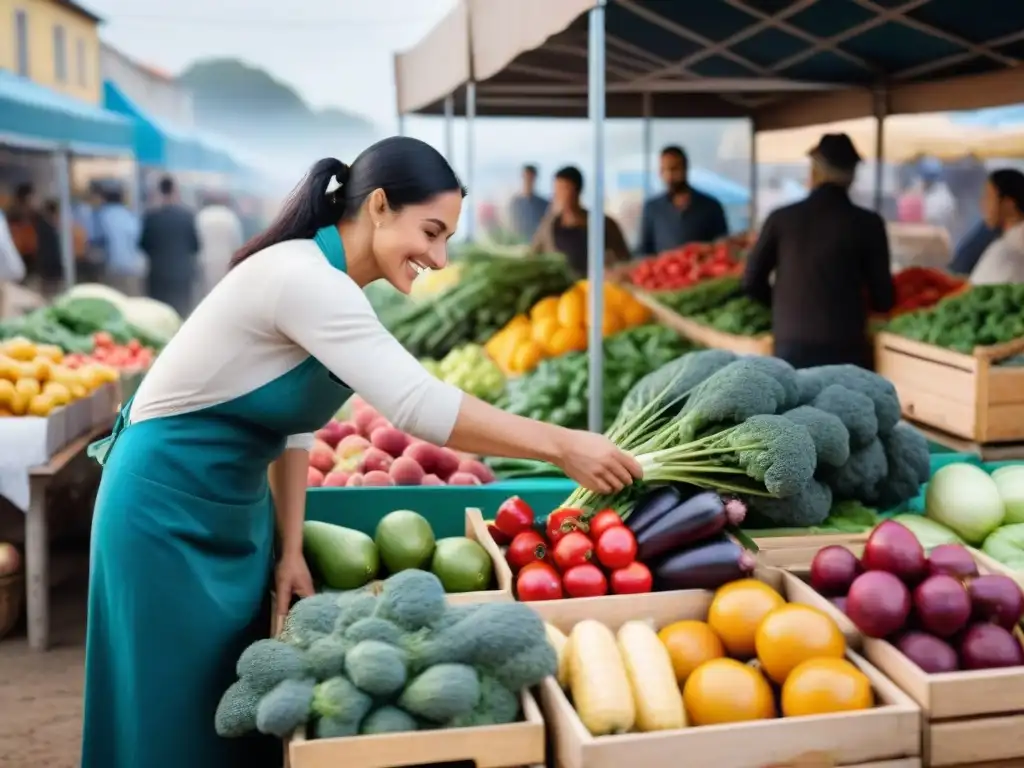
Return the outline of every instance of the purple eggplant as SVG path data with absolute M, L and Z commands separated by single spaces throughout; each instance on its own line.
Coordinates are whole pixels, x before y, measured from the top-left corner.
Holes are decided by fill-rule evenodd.
M 677 483 L 658 487 L 651 491 L 642 498 L 625 521 L 630 530 L 636 535 L 645 529 L 668 512 L 694 496 L 704 492 L 702 489 L 686 484 Z
M 696 544 L 717 535 L 728 525 L 738 525 L 745 517 L 745 507 L 739 502 L 725 502 L 717 493 L 704 491 L 682 502 L 645 526 L 636 536 L 638 547 L 638 559 L 644 562 L 653 561 L 662 556 Z
M 713 590 L 732 581 L 748 577 L 756 567 L 756 558 L 724 533 L 711 540 L 702 542 L 693 547 L 676 552 L 657 562 L 652 569 L 655 591 L 698 589 Z

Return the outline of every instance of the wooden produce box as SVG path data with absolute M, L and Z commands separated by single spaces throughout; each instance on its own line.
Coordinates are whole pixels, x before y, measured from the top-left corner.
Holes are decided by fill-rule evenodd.
M 858 545 L 863 546 L 871 532 L 855 534 L 811 534 L 800 536 L 757 537 L 755 531 L 748 531 L 758 548 L 757 558 L 760 565 L 779 568 L 808 566 L 816 553 L 822 548 L 830 545 L 853 546 Z
M 659 302 L 653 295 L 634 289 L 633 293 L 638 300 L 650 309 L 659 323 L 675 331 L 682 336 L 706 347 L 729 350 L 739 354 L 752 354 L 769 356 L 773 354 L 774 346 L 773 337 L 769 335 L 754 337 L 740 336 L 723 332 L 700 324 L 680 315 Z
M 969 355 L 908 339 L 886 332 L 879 332 L 875 338 L 875 370 L 895 385 L 906 418 L 956 436 L 980 443 L 1016 442 L 1024 440 L 1024 367 L 994 365 L 999 361 L 1024 351 L 1024 339 L 990 347 L 978 347 Z
M 547 678 L 541 685 L 541 704 L 550 729 L 556 768 L 622 768 L 626 766 L 672 766 L 688 764 L 718 768 L 769 768 L 773 766 L 870 766 L 908 768 L 920 765 L 920 711 L 913 701 L 858 654 L 850 650 L 847 657 L 871 679 L 879 707 L 859 712 L 685 728 L 680 730 L 593 737 L 586 728 L 555 679 Z M 596 619 L 615 631 L 628 620 L 651 620 L 657 628 L 678 620 L 705 618 L 713 594 L 706 591 L 692 591 L 540 603 L 534 605 L 546 620 L 568 634 L 580 619 Z M 785 590 L 784 575 L 776 569 L 761 569 L 756 576 Z
M 513 575 L 504 556 L 488 532 L 480 509 L 468 508 L 466 512 L 466 537 L 477 541 L 487 552 L 493 563 L 495 588 L 490 590 L 464 593 L 452 593 L 448 595 L 448 602 L 454 604 L 513 600 Z
M 922 753 L 925 765 L 935 767 L 980 766 L 991 761 L 1014 760 L 1014 765 L 1024 766 L 1024 667 L 936 674 L 928 675 L 886 640 L 864 637 L 850 620 L 806 583 L 807 568 L 788 570 L 784 576 L 787 593 L 795 601 L 817 607 L 829 613 L 839 625 L 851 646 L 859 648 L 865 657 L 915 701 L 924 713 Z M 976 558 L 980 573 L 993 573 L 983 560 Z M 863 547 L 850 546 L 851 551 L 860 556 Z

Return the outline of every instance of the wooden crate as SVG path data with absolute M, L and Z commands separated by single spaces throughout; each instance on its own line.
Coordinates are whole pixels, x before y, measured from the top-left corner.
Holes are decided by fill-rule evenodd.
M 905 338 L 886 332 L 879 332 L 875 338 L 875 364 L 877 372 L 892 382 L 897 389 L 904 415 L 909 419 L 953 435 L 982 443 L 1014 442 L 1024 440 L 1024 367 L 994 365 L 998 361 L 1024 351 L 1024 339 L 989 347 L 976 347 L 972 355 L 964 354 Z
M 863 546 L 871 532 L 856 534 L 811 534 L 800 536 L 752 537 L 758 548 L 757 558 L 760 565 L 774 567 L 796 567 L 809 565 L 814 556 L 821 548 L 832 545 L 853 546 Z M 748 531 L 748 535 L 755 533 Z
M 860 649 L 865 657 L 915 701 L 922 709 L 924 716 L 922 753 L 925 765 L 935 767 L 980 766 L 991 761 L 1016 760 L 1015 765 L 1024 766 L 1024 667 L 976 671 L 963 671 L 931 675 L 925 673 L 888 641 L 864 637 L 847 617 L 806 583 L 807 568 L 789 570 L 784 574 L 787 596 L 792 600 L 817 607 L 829 613 L 839 625 L 851 646 Z M 980 573 L 993 572 L 979 558 L 978 565 Z M 863 547 L 851 546 L 850 550 L 859 556 Z
M 845 766 L 912 768 L 920 765 L 920 711 L 913 701 L 858 654 L 850 650 L 848 658 L 870 677 L 880 706 L 870 710 L 839 714 L 687 728 L 679 730 L 594 737 L 588 732 L 557 682 L 549 677 L 542 684 L 540 694 L 545 720 L 549 723 L 556 768 L 621 768 L 625 766 L 668 766 L 689 763 L 718 768 L 743 768 Z M 610 597 L 536 604 L 545 619 L 567 633 L 581 619 L 596 619 L 614 630 L 630 619 L 650 620 L 657 627 L 682 619 L 705 619 L 712 593 L 696 591 L 627 596 L 626 601 Z M 784 575 L 776 569 L 761 569 L 756 577 L 784 589 Z
M 650 309 L 658 322 L 694 342 L 710 348 L 726 349 L 741 354 L 773 355 L 774 344 L 772 335 L 765 335 L 757 337 L 748 337 L 725 333 L 698 323 L 675 312 L 658 301 L 652 294 L 633 289 L 633 293 L 639 301 Z
M 466 508 L 466 537 L 476 541 L 486 550 L 493 564 L 495 585 L 492 590 L 448 594 L 447 601 L 452 604 L 503 601 L 512 601 L 513 574 L 503 554 L 489 534 L 481 510 L 474 508 Z

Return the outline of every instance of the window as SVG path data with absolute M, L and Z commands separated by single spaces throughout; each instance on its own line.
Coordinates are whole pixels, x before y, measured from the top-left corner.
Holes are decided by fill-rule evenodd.
M 59 83 L 63 83 L 67 82 L 67 61 L 66 38 L 64 26 L 59 25 L 53 26 L 54 72 L 55 78 Z
M 20 76 L 29 77 L 28 23 L 27 13 L 23 10 L 16 10 L 15 15 L 15 48 L 17 52 L 17 72 Z
M 86 43 L 84 39 L 78 39 L 76 43 L 76 66 L 78 81 L 78 85 L 82 87 L 87 87 L 89 83 L 88 76 L 88 68 L 86 52 Z

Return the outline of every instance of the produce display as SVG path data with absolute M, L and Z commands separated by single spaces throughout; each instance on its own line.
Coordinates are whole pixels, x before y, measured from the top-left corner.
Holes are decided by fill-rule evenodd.
M 770 308 L 744 295 L 740 278 L 733 274 L 702 282 L 687 289 L 658 295 L 658 301 L 679 314 L 700 324 L 723 332 L 741 336 L 755 337 L 771 332 L 771 312 Z
M 136 339 L 132 339 L 126 344 L 117 344 L 110 334 L 105 332 L 93 333 L 93 351 L 87 354 L 74 352 L 65 355 L 63 364 L 74 369 L 98 363 L 127 372 L 145 371 L 151 366 L 155 353 L 154 349 L 143 345 Z
M 539 362 L 544 359 L 586 349 L 588 344 L 587 329 L 591 324 L 588 312 L 589 285 L 584 279 L 558 297 L 551 296 L 540 300 L 530 310 L 528 315 L 518 315 L 484 345 L 487 352 L 507 374 L 523 374 L 534 370 Z M 602 319 L 602 330 L 605 337 L 649 322 L 651 315 L 649 309 L 639 302 L 628 292 L 609 282 L 604 287 L 604 315 Z
M 976 347 L 1005 343 L 1024 336 L 1024 314 L 1019 310 L 1024 304 L 1024 284 L 1000 284 L 974 286 L 962 293 L 943 299 L 931 308 L 909 312 L 894 319 L 887 325 L 886 330 L 904 337 L 968 354 Z
M 571 286 L 573 281 L 562 256 L 540 256 L 528 258 L 473 253 L 466 256 L 458 283 L 427 300 L 416 302 L 390 320 L 388 328 L 404 346 L 418 358 L 441 359 L 458 346 L 468 343 L 484 344 L 515 316 L 524 314 L 543 297 L 560 295 Z
M 310 454 L 307 482 L 308 487 L 367 487 L 461 485 L 476 485 L 493 482 L 495 478 L 493 471 L 478 459 L 414 438 L 391 425 L 380 413 L 360 398 L 354 397 L 352 401 L 352 419 L 348 421 L 334 419 L 315 433 L 316 440 Z
M 438 378 L 488 402 L 495 402 L 504 391 L 505 377 L 501 370 L 488 356 L 481 345 L 467 344 L 453 350 L 440 361 L 428 360 L 421 361 L 426 369 Z
M 560 653 L 559 678 L 584 726 L 594 736 L 637 732 L 641 733 L 762 720 L 850 712 L 874 707 L 874 694 L 868 677 L 846 658 L 846 640 L 833 619 L 815 608 L 789 603 L 772 586 L 754 579 L 741 579 L 717 589 L 704 620 L 682 619 L 655 630 L 646 620 L 627 621 L 616 632 L 598 621 L 588 619 L 574 624 L 567 638 L 554 626 L 547 629 Z
M 688 317 L 701 314 L 720 306 L 733 299 L 744 296 L 739 276 L 725 276 L 707 280 L 686 289 L 659 293 L 657 301 L 681 315 Z
M 612 507 L 628 517 L 645 487 L 682 483 L 742 498 L 750 511 L 745 528 L 818 526 L 828 517 L 834 502 L 851 500 L 888 509 L 916 496 L 930 473 L 928 443 L 919 432 L 901 422 L 900 402 L 890 381 L 851 364 L 795 370 L 781 359 L 757 356 L 739 357 L 725 350 L 704 350 L 683 355 L 642 379 L 626 397 L 614 424 L 606 433 L 618 446 L 634 454 L 644 469 L 644 479 L 614 497 L 603 497 L 579 488 L 562 506 L 584 509 L 583 518 L 597 510 Z
M 588 370 L 589 356 L 584 352 L 574 352 L 559 357 L 543 360 L 535 370 L 523 376 L 509 380 L 504 397 L 497 403 L 510 412 L 572 428 L 585 428 L 587 423 L 589 374 Z M 612 336 L 604 340 L 604 401 L 605 423 L 611 424 L 626 394 L 641 378 L 694 346 L 669 329 L 656 325 L 644 325 Z
M 437 540 L 429 523 L 421 514 L 408 510 L 396 510 L 383 517 L 378 524 L 373 537 L 357 530 L 319 521 L 305 521 L 303 531 L 303 546 L 314 579 L 326 590 L 350 590 L 362 587 L 379 578 L 411 569 L 427 570 L 433 573 L 448 593 L 474 592 L 490 589 L 494 578 L 493 562 L 481 544 L 467 537 L 451 537 Z
M 970 550 L 958 544 L 942 544 L 927 553 L 913 533 L 902 524 L 891 520 L 881 523 L 870 536 L 859 560 L 851 551 L 837 545 L 819 550 L 811 565 L 810 585 L 840 608 L 866 637 L 886 638 L 923 671 L 930 674 L 1024 666 L 1024 648 L 1014 632 L 1024 615 L 1024 594 L 1014 580 L 1004 575 L 980 575 Z
M 427 572 L 406 569 L 383 582 L 379 594 L 364 590 L 322 593 L 300 600 L 289 612 L 280 638 L 259 640 L 241 653 L 235 669 L 239 679 L 226 690 L 215 713 L 215 728 L 222 737 L 240 737 L 255 731 L 282 738 L 304 728 L 310 738 L 321 739 L 513 723 L 520 718 L 520 692 L 557 672 L 558 659 L 541 618 L 526 605 L 510 602 L 448 606 L 440 580 Z
M 967 283 L 963 278 L 951 275 L 942 271 L 925 267 L 908 267 L 893 275 L 893 281 L 895 292 L 895 305 L 888 315 L 893 317 L 920 309 L 931 307 L 944 298 L 963 290 Z
M 695 285 L 702 281 L 734 273 L 742 268 L 730 249 L 730 242 L 723 241 L 718 243 L 691 243 L 644 260 L 626 272 L 625 279 L 638 287 L 652 291 L 672 291 Z
M 55 409 L 86 397 L 104 384 L 119 381 L 118 370 L 108 365 L 94 364 L 72 367 L 66 364 L 64 352 L 58 346 L 35 343 L 23 337 L 14 337 L 0 343 L 0 417 L 27 416 L 46 417 Z

